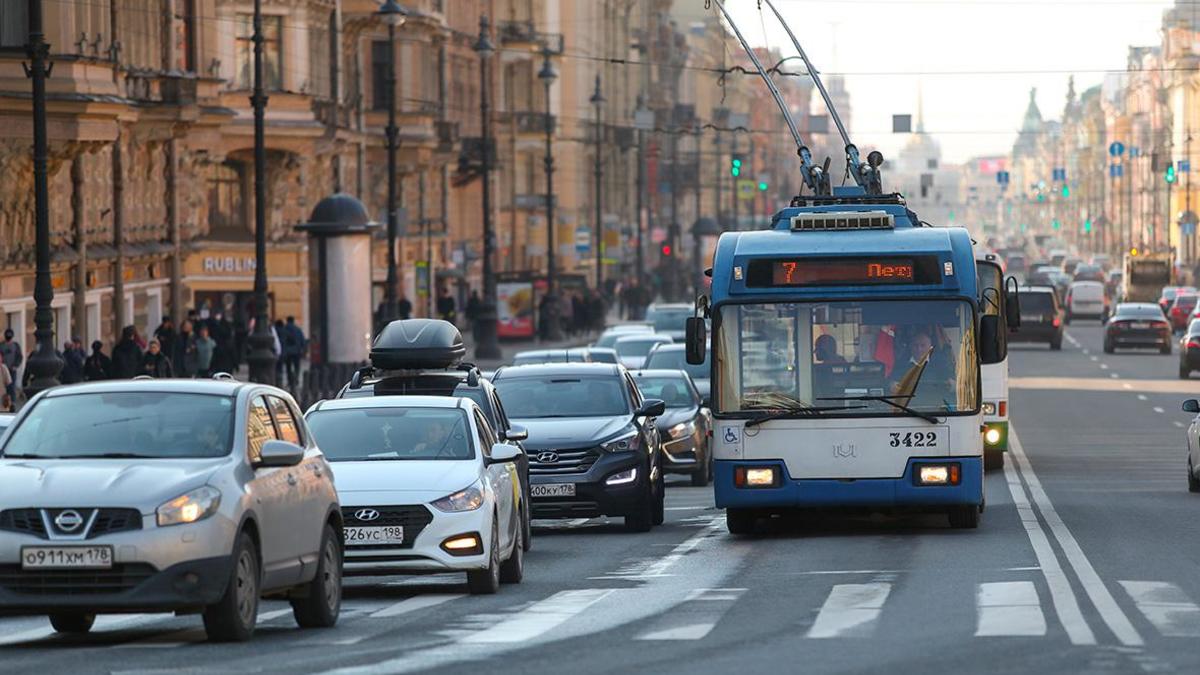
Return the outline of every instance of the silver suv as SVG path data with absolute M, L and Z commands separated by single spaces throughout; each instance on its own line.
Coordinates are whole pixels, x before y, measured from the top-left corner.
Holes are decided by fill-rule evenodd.
M 132 380 L 61 387 L 39 394 L 24 407 L 0 445 L 0 598 L 0 613 L 48 614 L 55 630 L 78 634 L 91 629 L 96 613 L 201 611 L 208 638 L 218 641 L 246 640 L 254 633 L 260 596 L 289 598 L 297 624 L 306 628 L 335 625 L 341 605 L 342 523 L 331 469 L 311 437 L 292 397 L 276 388 L 225 380 Z

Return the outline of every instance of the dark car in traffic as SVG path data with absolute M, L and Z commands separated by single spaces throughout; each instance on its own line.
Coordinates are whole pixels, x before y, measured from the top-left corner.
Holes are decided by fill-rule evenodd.
M 584 362 L 592 361 L 590 350 L 586 348 L 562 348 L 560 349 L 543 349 L 522 351 L 515 354 L 512 361 L 512 365 L 529 365 L 549 363 Z
M 1171 345 L 1172 333 L 1169 322 L 1158 305 L 1153 303 L 1122 303 L 1117 305 L 1105 326 L 1104 351 L 1110 354 L 1118 348 L 1158 348 L 1162 354 L 1170 354 L 1172 349 Z
M 1187 329 L 1191 316 L 1197 305 L 1197 301 L 1200 296 L 1194 293 L 1178 293 L 1166 312 L 1174 331 L 1181 332 Z
M 1019 288 L 1021 320 L 1020 327 L 1008 337 L 1008 342 L 1039 343 L 1047 343 L 1052 350 L 1061 350 L 1064 331 L 1063 323 L 1065 313 L 1055 289 L 1049 286 L 1028 286 Z
M 708 407 L 711 387 L 711 370 L 708 355 L 708 350 L 706 350 L 704 363 L 697 365 L 687 364 L 685 344 L 659 344 L 652 348 L 645 361 L 644 370 L 682 370 L 689 375 L 701 397 L 703 405 Z
M 432 319 L 409 319 L 390 322 L 376 338 L 370 354 L 371 364 L 358 370 L 347 384 L 342 387 L 336 398 L 395 395 L 467 397 L 477 405 L 502 442 L 524 448 L 527 430 L 511 423 L 495 387 L 475 365 L 463 362 L 466 351 L 460 331 L 450 322 Z M 515 461 L 526 504 L 530 504 L 530 458 L 524 453 Z M 527 552 L 530 548 L 532 539 L 531 514 L 526 510 L 520 514 L 523 520 L 522 545 Z
M 1191 321 L 1179 342 L 1179 379 L 1189 379 L 1192 372 L 1200 369 L 1200 319 Z
M 663 476 L 663 459 L 656 419 L 666 411 L 663 401 L 643 397 L 629 372 L 621 365 L 590 363 L 566 363 L 504 367 L 494 373 L 493 381 L 512 419 L 530 430 L 525 447 L 530 456 L 531 501 L 534 518 L 588 518 L 600 516 L 622 516 L 629 531 L 644 532 L 663 522 L 665 487 Z
M 668 473 L 689 475 L 693 487 L 702 487 L 711 483 L 713 466 L 710 445 L 711 414 L 702 404 L 701 398 L 690 376 L 682 370 L 640 370 L 632 373 L 639 389 L 645 398 L 662 400 L 667 408 L 656 420 L 663 452 L 663 470 Z

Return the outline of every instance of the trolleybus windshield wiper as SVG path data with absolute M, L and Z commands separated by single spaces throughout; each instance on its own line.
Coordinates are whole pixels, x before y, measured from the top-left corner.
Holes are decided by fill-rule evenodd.
M 912 416 L 920 418 L 932 424 L 940 423 L 935 415 L 919 411 L 912 408 L 905 404 L 901 403 L 895 399 L 910 398 L 912 396 L 894 396 L 872 395 L 864 395 L 862 396 L 834 397 L 823 397 L 816 400 L 835 401 L 876 401 L 885 403 Z
M 768 421 L 781 419 L 811 417 L 819 417 L 826 412 L 859 409 L 867 408 L 864 406 L 809 406 L 802 404 L 773 409 L 768 413 L 745 422 L 744 428 L 751 428 Z

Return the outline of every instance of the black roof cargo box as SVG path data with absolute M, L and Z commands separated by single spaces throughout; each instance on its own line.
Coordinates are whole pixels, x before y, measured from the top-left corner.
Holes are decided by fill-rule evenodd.
M 457 367 L 465 357 L 466 350 L 461 333 L 454 325 L 446 321 L 433 319 L 408 319 L 391 321 L 375 339 L 370 352 L 370 360 L 373 367 L 380 370 L 435 369 L 448 369 Z

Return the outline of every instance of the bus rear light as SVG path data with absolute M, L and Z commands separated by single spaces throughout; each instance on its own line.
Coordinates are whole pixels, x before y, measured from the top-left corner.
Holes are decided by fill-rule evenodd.
M 959 485 L 961 477 L 959 463 L 949 463 L 947 464 L 924 464 L 916 466 L 916 484 L 921 486 Z
M 1004 399 L 999 402 L 999 416 L 1002 418 L 1007 416 L 1007 403 Z
M 735 486 L 741 488 L 769 488 L 778 487 L 780 483 L 780 472 L 774 467 L 736 467 L 735 472 Z

